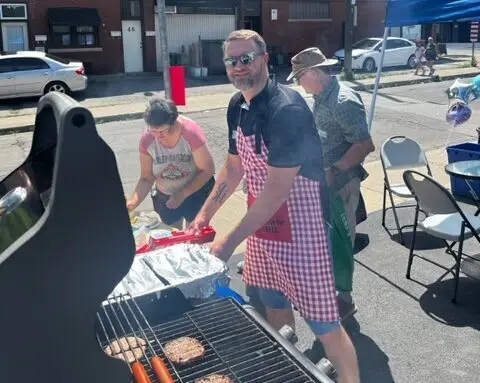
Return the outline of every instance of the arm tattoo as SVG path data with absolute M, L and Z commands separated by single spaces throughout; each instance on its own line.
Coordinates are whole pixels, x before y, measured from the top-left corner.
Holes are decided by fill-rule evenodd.
M 227 185 L 225 182 L 218 185 L 218 186 L 214 193 L 213 198 L 212 196 L 213 201 L 219 204 L 222 204 L 225 200 L 226 199 L 228 190 L 227 189 Z

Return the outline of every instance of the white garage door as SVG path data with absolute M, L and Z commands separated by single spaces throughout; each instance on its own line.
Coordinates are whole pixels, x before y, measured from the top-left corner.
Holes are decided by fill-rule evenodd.
M 170 13 L 167 17 L 168 49 L 170 53 L 182 53 L 182 45 L 185 46 L 185 50 L 188 54 L 188 47 L 200 38 L 203 40 L 224 40 L 235 28 L 236 24 L 234 15 L 210 15 L 176 14 L 170 15 Z M 156 29 L 157 65 L 157 71 L 162 71 L 163 66 L 161 60 L 158 21 L 155 17 Z

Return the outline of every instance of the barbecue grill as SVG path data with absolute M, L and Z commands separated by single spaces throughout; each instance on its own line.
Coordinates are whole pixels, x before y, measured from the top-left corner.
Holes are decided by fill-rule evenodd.
M 3 307 L 0 317 L 0 337 L 4 346 L 0 352 L 0 369 L 4 381 L 68 383 L 126 383 L 132 381 L 132 373 L 142 367 L 152 383 L 165 383 L 157 379 L 158 366 L 164 366 L 175 383 L 194 383 L 197 379 L 216 373 L 227 376 L 236 383 L 280 383 L 309 382 L 332 383 L 325 373 L 316 367 L 249 306 L 243 306 L 230 298 L 214 299 L 195 306 L 176 287 L 135 297 L 128 294 L 109 295 L 127 273 L 135 256 L 135 246 L 114 153 L 97 134 L 92 114 L 66 95 L 51 92 L 39 101 L 31 152 L 25 162 L 0 183 L 0 197 L 14 189 L 15 198 L 0 201 L 0 207 L 9 204 L 8 209 L 0 209 L 0 229 L 10 229 L 15 218 L 22 224 L 9 231 L 9 244 L 0 255 L 0 297 Z M 174 366 L 165 356 L 164 347 L 167 342 L 185 336 L 197 339 L 206 350 L 201 359 L 183 366 Z M 132 364 L 107 356 L 103 350 L 125 336 L 140 338 L 146 342 L 144 347 L 129 343 L 121 350 L 125 359 L 129 350 L 141 352 Z
M 181 297 L 181 292 L 176 292 L 174 301 L 180 303 L 176 307 L 166 303 L 172 301 L 172 297 L 166 297 L 163 302 L 159 301 L 145 300 L 141 303 L 129 296 L 121 296 L 110 298 L 104 305 L 97 318 L 97 335 L 101 348 L 105 349 L 121 337 L 136 337 L 147 341 L 149 345 L 142 360 L 145 368 L 153 383 L 157 381 L 149 361 L 153 356 L 159 356 L 168 368 L 175 383 L 194 383 L 197 379 L 214 374 L 229 376 L 234 382 L 251 383 L 295 383 L 332 382 L 323 372 L 316 368 L 290 343 L 279 334 L 271 329 L 251 306 L 242 306 L 230 298 L 220 299 L 194 306 Z M 166 343 L 182 337 L 196 338 L 205 348 L 205 356 L 198 361 L 182 366 L 176 366 L 168 361 L 163 351 Z M 138 348 L 138 343 L 129 345 L 124 352 Z M 169 312 L 162 311 L 162 307 L 173 307 Z

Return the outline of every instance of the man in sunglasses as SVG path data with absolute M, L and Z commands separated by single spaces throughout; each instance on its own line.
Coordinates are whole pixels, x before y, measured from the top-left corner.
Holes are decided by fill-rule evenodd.
M 337 64 L 337 60 L 327 59 L 318 48 L 312 47 L 301 51 L 291 59 L 292 65 L 292 71 L 287 80 L 293 79 L 296 83 L 302 86 L 306 92 L 314 96 L 314 105 L 313 112 L 317 128 L 321 137 L 327 181 L 333 192 L 339 194 L 343 202 L 348 223 L 352 248 L 355 241 L 357 218 L 356 213 L 360 198 L 360 183 L 369 175 L 361 165 L 369 153 L 373 152 L 375 148 L 369 132 L 365 108 L 360 95 L 354 91 L 338 81 L 336 77 L 329 74 L 331 66 Z M 338 300 L 341 317 L 345 318 L 354 314 L 357 310 L 350 291 L 341 291 Z M 350 283 L 350 288 L 353 280 L 353 268 Z
M 240 243 L 247 239 L 243 278 L 249 290 L 253 290 L 265 307 L 267 319 L 277 330 L 286 325 L 295 328 L 292 306 L 296 308 L 325 347 L 327 356 L 337 370 L 340 383 L 359 383 L 359 374 L 355 349 L 339 318 L 327 230 L 328 202 L 323 164 L 321 142 L 311 111 L 301 95 L 288 87 L 269 81 L 268 60 L 265 41 L 258 33 L 247 29 L 231 32 L 224 45 L 224 61 L 229 79 L 239 92 L 232 97 L 227 112 L 229 151 L 226 162 L 217 179 L 214 189 L 192 224 L 192 232 L 207 225 L 217 211 L 236 189 L 244 176 L 247 180 L 247 212 L 238 225 L 224 238 L 217 238 L 210 251 L 226 262 Z

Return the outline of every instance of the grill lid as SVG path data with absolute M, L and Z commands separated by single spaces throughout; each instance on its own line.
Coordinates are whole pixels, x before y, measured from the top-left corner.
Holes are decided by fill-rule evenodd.
M 0 314 L 0 338 L 4 347 L 0 348 L 0 369 L 3 381 L 16 381 L 20 378 L 22 382 L 82 383 L 129 382 L 130 376 L 127 366 L 123 362 L 112 359 L 102 353 L 94 336 L 94 319 L 100 304 L 128 271 L 134 258 L 135 247 L 119 174 L 113 152 L 98 135 L 92 114 L 66 95 L 55 92 L 43 97 L 39 102 L 31 151 L 25 162 L 0 183 L 0 196 L 18 187 L 26 187 L 27 196 L 21 208 L 28 209 L 30 220 L 24 222 L 15 242 L 0 253 L 0 298 L 3 309 Z

